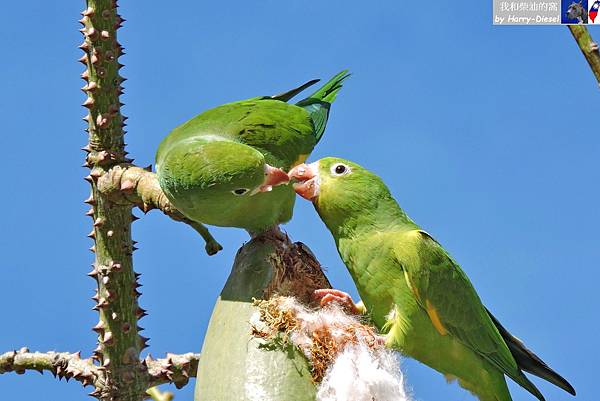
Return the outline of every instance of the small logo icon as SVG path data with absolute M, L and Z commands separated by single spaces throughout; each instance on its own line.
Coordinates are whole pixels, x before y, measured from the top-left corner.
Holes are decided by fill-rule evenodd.
M 600 18 L 596 23 L 596 17 L 597 17 L 600 6 L 600 0 L 595 0 L 593 3 L 589 8 L 588 15 L 589 23 L 594 24 L 599 24 L 600 22 Z
M 566 24 L 588 24 L 588 0 L 562 0 L 562 6 L 561 23 Z

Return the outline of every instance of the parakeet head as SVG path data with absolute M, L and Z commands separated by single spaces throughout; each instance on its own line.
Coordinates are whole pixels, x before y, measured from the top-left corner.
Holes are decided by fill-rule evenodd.
M 194 183 L 194 186 L 202 188 L 204 197 L 213 198 L 217 196 L 229 201 L 244 197 L 249 197 L 261 192 L 269 192 L 275 186 L 289 182 L 289 178 L 283 170 L 268 165 L 262 153 L 249 146 L 233 142 L 214 142 L 204 144 L 188 154 L 187 160 L 194 165 L 192 169 L 188 170 L 195 177 L 190 177 Z
M 351 220 L 373 215 L 381 210 L 382 206 L 386 208 L 398 208 L 388 189 L 381 179 L 376 175 L 357 164 L 344 159 L 333 157 L 327 157 L 310 164 L 302 164 L 293 168 L 288 174 L 293 179 L 297 181 L 294 185 L 295 191 L 304 198 L 312 201 L 320 216 L 333 233 L 338 226 L 346 224 Z
M 252 147 L 232 141 L 209 141 L 197 145 L 193 143 L 178 146 L 170 151 L 168 156 L 157 165 L 161 186 L 174 205 L 189 217 L 209 224 L 220 225 L 230 224 L 228 220 L 248 220 L 247 224 L 250 228 L 253 216 L 248 215 L 249 205 L 264 202 L 262 193 L 272 191 L 274 187 L 288 182 L 289 178 L 284 171 L 267 164 L 262 153 Z

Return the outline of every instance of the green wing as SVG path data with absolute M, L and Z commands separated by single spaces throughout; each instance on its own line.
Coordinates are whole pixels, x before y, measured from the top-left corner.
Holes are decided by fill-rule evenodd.
M 300 158 L 302 162 L 310 154 L 316 143 L 313 124 L 307 111 L 300 107 L 277 100 L 262 98 L 255 98 L 226 104 L 207 111 L 195 117 L 174 129 L 162 142 L 157 153 L 157 160 L 174 146 L 190 141 L 200 137 L 219 138 L 241 142 L 258 149 L 265 155 L 268 163 L 287 169 L 291 168 Z
M 406 274 L 406 278 L 420 305 L 428 314 L 437 330 L 443 335 L 451 335 L 480 355 L 539 399 L 544 400 L 542 394 L 524 375 L 520 370 L 508 347 L 491 319 L 469 279 L 459 266 L 431 236 L 422 230 L 415 230 L 406 233 L 412 246 L 397 249 L 396 254 Z M 412 257 L 408 256 L 407 249 L 413 250 Z
M 275 96 L 262 96 L 226 104 L 207 110 L 177 127 L 162 141 L 157 152 L 156 163 L 160 164 L 164 156 L 174 147 L 184 145 L 201 137 L 211 140 L 217 139 L 238 141 L 256 148 L 264 154 L 268 163 L 287 170 L 299 163 L 303 163 L 324 133 L 330 106 L 341 89 L 343 81 L 350 75 L 344 70 L 335 76 L 307 98 L 301 101 L 297 105 L 286 103 L 290 99 L 309 87 L 316 84 L 319 80 L 312 80 L 296 88 Z

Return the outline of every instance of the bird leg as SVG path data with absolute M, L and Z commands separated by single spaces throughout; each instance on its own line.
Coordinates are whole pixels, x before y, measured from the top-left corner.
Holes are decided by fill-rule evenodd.
M 207 227 L 200 223 L 184 217 L 181 221 L 189 225 L 201 235 L 205 242 L 205 249 L 208 255 L 214 255 L 224 248 L 215 240 L 215 239 L 209 231 Z M 169 216 L 175 220 L 176 220 L 173 216 Z

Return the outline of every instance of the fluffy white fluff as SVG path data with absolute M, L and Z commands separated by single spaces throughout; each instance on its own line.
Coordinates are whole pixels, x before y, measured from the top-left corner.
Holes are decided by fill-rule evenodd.
M 397 353 L 385 349 L 373 350 L 361 343 L 357 345 L 348 344 L 337 357 L 333 365 L 328 369 L 324 378 L 318 388 L 317 401 L 410 401 L 404 386 L 404 380 Z
M 411 400 L 405 389 L 404 378 L 400 366 L 399 354 L 386 348 L 381 344 L 373 346 L 373 333 L 366 331 L 357 319 L 346 314 L 336 303 L 317 310 L 310 310 L 299 303 L 294 298 L 282 297 L 279 301 L 279 309 L 292 311 L 298 322 L 298 326 L 290 335 L 291 341 L 302 350 L 309 359 L 311 358 L 310 350 L 313 343 L 313 333 L 325 329 L 329 331 L 336 342 L 340 344 L 346 344 L 333 363 L 327 370 L 325 375 L 317 390 L 317 401 L 407 401 Z M 349 331 L 354 334 L 356 340 L 348 342 Z

